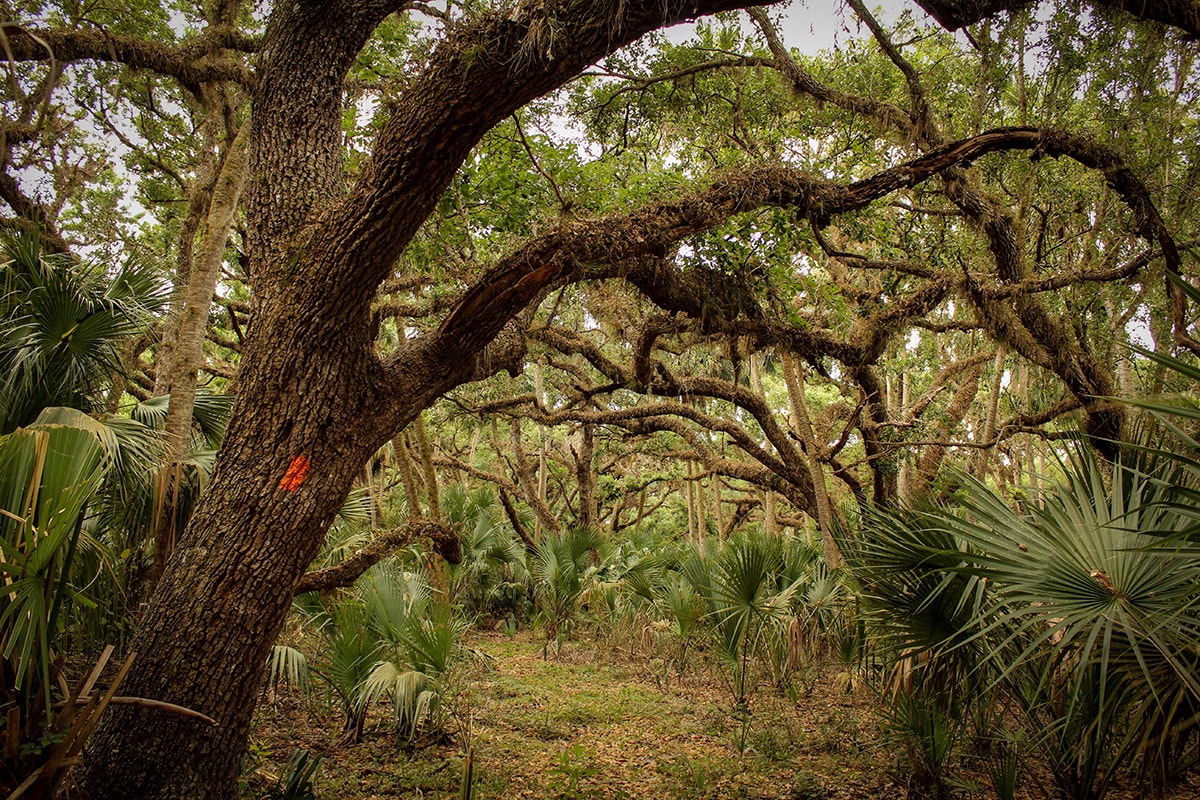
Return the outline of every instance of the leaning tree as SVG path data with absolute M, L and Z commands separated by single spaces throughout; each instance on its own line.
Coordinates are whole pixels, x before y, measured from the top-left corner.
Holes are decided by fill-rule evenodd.
M 591 64 L 655 29 L 693 17 L 756 5 L 746 0 L 619 2 L 568 0 L 433 9 L 409 0 L 296 0 L 271 7 L 261 39 L 243 36 L 234 25 L 251 14 L 240 2 L 213 2 L 204 31 L 177 44 L 89 25 L 84 9 L 61 27 L 7 22 L 3 28 L 7 59 L 50 63 L 50 72 L 77 61 L 105 62 L 170 77 L 199 99 L 211 141 L 195 208 L 183 228 L 204 231 L 191 265 L 196 277 L 213 267 L 239 201 L 245 218 L 243 266 L 252 289 L 252 325 L 242 342 L 235 407 L 208 491 L 166 564 L 132 646 L 139 655 L 122 691 L 195 708 L 218 721 L 213 728 L 137 706 L 112 710 L 96 735 L 82 780 L 93 797 L 232 797 L 265 659 L 290 605 L 293 592 L 354 480 L 373 453 L 442 395 L 456 386 L 523 365 L 525 312 L 560 286 L 587 279 L 624 279 L 666 311 L 703 317 L 714 312 L 698 299 L 707 288 L 671 261 L 678 242 L 742 214 L 770 206 L 787 208 L 818 225 L 936 176 L 959 185 L 963 206 L 980 207 L 963 168 L 991 152 L 1016 151 L 1071 158 L 1101 173 L 1130 209 L 1133 229 L 1162 248 L 1169 269 L 1178 270 L 1179 258 L 1146 190 L 1110 151 L 1068 133 L 1019 128 L 990 131 L 962 140 L 942 139 L 914 106 L 909 117 L 924 155 L 851 183 L 830 180 L 779 162 L 748 166 L 634 210 L 597 219 L 569 219 L 519 245 L 480 275 L 433 329 L 380 356 L 373 302 L 476 144 L 488 131 L 529 102 L 564 85 Z M 350 72 L 381 24 L 416 8 L 441 18 L 433 46 L 379 86 L 383 119 L 366 160 L 350 179 L 343 121 Z M 52 245 L 66 247 L 48 216 L 7 171 L 0 178 L 0 195 L 16 215 L 44 228 Z M 948 24 L 962 25 L 1022 1 L 924 0 L 920 3 Z M 1197 34 L 1197 3 L 1095 2 L 1125 7 Z M 194 368 L 196 323 L 178 326 L 172 381 Z M 22 124 L 9 127 L 0 149 L 7 149 L 38 121 L 39 94 L 28 91 Z M 1002 218 L 981 207 L 977 215 L 1001 259 L 1007 242 Z M 197 282 L 192 302 L 207 305 L 210 284 Z M 169 15 L 159 14 L 159 32 L 170 29 Z M 248 128 L 239 121 L 248 101 Z

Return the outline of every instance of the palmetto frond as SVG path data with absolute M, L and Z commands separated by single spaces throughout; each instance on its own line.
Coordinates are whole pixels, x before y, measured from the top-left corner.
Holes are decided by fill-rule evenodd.
M 131 259 L 112 275 L 100 267 L 61 256 L 43 254 L 35 237 L 23 237 L 5 245 L 7 260 L 0 268 L 0 284 L 5 292 L 0 304 L 3 334 L 0 338 L 0 433 L 32 422 L 44 407 L 64 406 L 91 411 L 100 391 L 124 370 L 122 343 L 129 337 L 146 329 L 154 314 L 164 306 L 168 296 L 165 285 L 152 266 Z
M 1182 555 L 1178 534 L 1194 524 L 1195 508 L 1176 482 L 1164 479 L 1172 462 L 1148 455 L 1148 448 L 1129 448 L 1113 465 L 1101 466 L 1090 450 L 1079 450 L 1064 466 L 1065 482 L 1046 490 L 1019 512 L 978 481 L 959 475 L 960 490 L 946 506 L 919 511 L 880 512 L 866 519 L 861 537 L 846 540 L 846 551 L 885 652 L 916 665 L 910 674 L 936 678 L 935 690 L 972 686 L 1006 690 L 1024 709 L 1038 733 L 1034 743 L 1046 754 L 1061 788 L 1072 797 L 1099 797 L 1117 768 L 1134 752 L 1161 772 L 1170 753 L 1198 729 L 1200 702 L 1200 561 Z

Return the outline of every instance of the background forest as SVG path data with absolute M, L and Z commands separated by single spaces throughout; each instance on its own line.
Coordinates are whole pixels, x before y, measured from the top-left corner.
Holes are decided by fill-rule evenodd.
M 253 242 L 278 221 L 254 210 L 273 189 L 256 178 L 270 148 L 254 143 L 272 10 L 261 3 L 0 3 L 6 74 L 0 94 L 0 227 L 5 235 L 0 310 L 0 787 L 13 798 L 47 796 L 68 785 L 102 716 L 145 713 L 188 731 L 231 730 L 237 758 L 213 793 L 312 797 L 318 759 L 302 749 L 284 766 L 245 746 L 251 708 L 301 704 L 339 726 L 335 751 L 384 730 L 406 749 L 434 748 L 453 761 L 447 792 L 504 797 L 506 788 L 474 777 L 488 744 L 472 736 L 471 683 L 491 667 L 486 650 L 506 633 L 553 661 L 575 648 L 611 652 L 665 692 L 689 679 L 711 681 L 732 724 L 729 760 L 745 757 L 781 702 L 802 708 L 812 685 L 870 699 L 868 716 L 894 755 L 889 775 L 910 797 L 1189 795 L 1200 756 L 1200 479 L 1196 258 L 1200 232 L 1200 68 L 1196 29 L 1071 0 L 1014 8 L 948 32 L 916 5 L 802 2 L 727 12 L 637 38 L 485 130 L 368 299 L 370 356 L 409 375 L 414 414 L 362 405 L 340 374 L 301 370 L 309 356 L 276 346 L 273 357 L 303 374 L 288 393 L 325 398 L 324 426 L 373 445 L 342 481 L 311 451 L 274 460 L 274 444 L 239 431 L 233 456 L 220 451 L 231 413 L 292 428 L 287 407 L 251 407 L 241 390 L 266 372 L 240 370 L 256 329 L 304 331 L 310 294 L 294 251 L 270 292 Z M 189 523 L 213 482 L 217 456 L 252 465 L 261 440 L 263 484 L 284 500 L 326 480 L 340 510 L 276 523 L 309 532 L 319 553 L 297 580 L 276 571 L 264 544 L 227 556 L 289 602 L 286 622 L 253 629 L 265 658 L 228 657 L 250 676 L 244 723 L 226 724 L 221 701 L 152 692 L 134 668 L 163 647 L 135 644 L 165 627 L 153 605 L 192 555 Z M 453 37 L 491 20 L 521 20 L 525 33 L 506 68 L 514 74 L 570 48 L 569 26 L 549 12 L 458 2 L 407 4 L 375 26 L 341 82 L 337 191 L 367 184 L 384 169 L 378 148 L 448 40 L 467 71 L 493 46 Z M 242 635 L 206 621 L 207 638 L 163 658 L 187 675 L 192 659 Z M 480 348 L 429 357 L 444 381 L 405 359 L 448 332 Z M 581 797 L 589 774 L 564 748 L 555 794 Z M 789 797 L 844 797 L 818 779 L 794 782 Z M 335 330 L 351 297 L 331 291 L 318 306 Z M 333 207 L 314 198 L 306 226 Z M 113 796 L 92 772 L 93 797 Z

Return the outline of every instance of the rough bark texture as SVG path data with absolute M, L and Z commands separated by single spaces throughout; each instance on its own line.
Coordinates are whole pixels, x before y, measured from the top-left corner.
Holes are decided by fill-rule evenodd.
M 676 276 L 656 267 L 679 239 L 761 205 L 788 205 L 819 223 L 990 152 L 1020 149 L 1090 158 L 1120 192 L 1125 177 L 1073 140 L 1026 129 L 996 131 L 934 149 L 920 159 L 843 187 L 782 167 L 748 170 L 704 192 L 615 219 L 565 225 L 505 258 L 467 293 L 439 327 L 382 359 L 374 351 L 371 300 L 472 149 L 489 129 L 531 100 L 561 85 L 599 58 L 651 30 L 683 19 L 747 5 L 743 0 L 620 2 L 549 0 L 456 24 L 404 86 L 378 136 L 372 158 L 349 190 L 342 169 L 342 85 L 348 70 L 377 24 L 403 5 L 395 0 L 298 0 L 273 6 L 253 81 L 222 63 L 187 58 L 180 48 L 131 50 L 122 37 L 73 36 L 52 40 L 61 53 L 115 60 L 178 75 L 183 82 L 227 78 L 247 81 L 252 93 L 247 202 L 247 262 L 254 293 L 254 323 L 243 344 L 237 400 L 209 488 L 157 587 L 132 646 L 140 655 L 123 689 L 129 694 L 192 708 L 218 721 L 212 728 L 143 707 L 114 708 L 95 737 L 83 780 L 93 798 L 232 798 L 262 669 L 298 584 L 352 483 L 372 454 L 449 388 L 522 363 L 523 339 L 508 327 L 524 308 L 555 286 L 588 277 L 626 277 L 656 302 L 706 317 L 705 303 Z M 880 385 L 861 358 L 881 349 L 884 333 L 912 312 L 906 306 L 884 316 L 869 342 L 843 350 L 866 397 L 865 437 L 880 504 L 895 496 L 879 425 L 887 421 Z M 729 476 L 759 481 L 804 507 L 810 503 L 809 475 L 800 463 L 760 469 L 710 456 L 704 465 Z M 722 396 L 723 388 L 697 379 L 676 381 L 662 368 L 651 379 L 670 393 Z M 36 58 L 46 38 L 8 31 L 14 58 Z M 792 447 L 768 409 L 758 421 L 779 453 Z M 638 425 L 690 435 L 669 416 L 638 421 Z M 934 286 L 910 302 L 915 309 L 940 302 L 946 287 Z M 759 416 L 755 397 L 733 399 Z M 1146 235 L 1161 234 L 1147 215 Z
M 354 479 L 372 453 L 450 387 L 487 373 L 479 353 L 530 298 L 520 284 L 508 285 L 499 304 L 476 308 L 439 334 L 410 343 L 384 364 L 373 352 L 370 305 L 372 296 L 470 151 L 487 130 L 529 101 L 557 87 L 601 56 L 663 24 L 742 5 L 728 0 L 612 4 L 567 0 L 508 15 L 493 14 L 452 31 L 398 100 L 361 180 L 344 196 L 341 141 L 342 84 L 346 73 L 375 27 L 401 4 L 376 0 L 319 3 L 302 0 L 273 7 L 254 85 L 249 150 L 247 252 L 255 305 L 255 322 L 246 339 L 239 377 L 239 392 L 210 487 L 160 581 L 132 646 L 141 655 L 125 686 L 130 694 L 193 708 L 218 720 L 212 728 L 136 706 L 114 709 L 94 738 L 82 781 L 94 798 L 233 797 L 262 667 L 291 602 L 293 591 Z M 9 35 L 28 50 L 37 48 L 31 37 Z M 74 46 L 92 46 L 90 40 L 75 36 Z

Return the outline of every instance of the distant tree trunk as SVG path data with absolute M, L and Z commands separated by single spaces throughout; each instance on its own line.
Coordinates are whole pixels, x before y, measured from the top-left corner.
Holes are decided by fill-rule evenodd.
M 824 474 L 824 469 L 819 459 L 821 450 L 816 441 L 806 404 L 803 366 L 795 362 L 790 353 L 781 350 L 780 355 L 792 419 L 792 429 L 800 441 L 805 464 L 811 477 L 818 517 L 818 522 L 826 564 L 835 569 L 843 565 L 842 555 L 833 537 L 835 523 Z
M 1003 366 L 1007 353 L 1007 349 L 1004 345 L 1000 345 L 997 350 L 993 365 L 993 374 L 989 389 L 988 405 L 980 439 L 981 444 L 991 442 L 996 436 L 999 411 L 999 405 L 1004 371 Z M 972 474 L 980 481 L 986 480 L 989 462 L 996 447 L 989 447 L 979 450 L 974 460 Z
M 863 445 L 872 474 L 873 492 L 872 500 L 879 507 L 890 507 L 895 503 L 897 476 L 895 448 L 889 442 L 892 434 L 887 425 L 890 421 L 887 404 L 886 391 L 875 370 L 870 365 L 852 369 L 852 375 L 859 384 L 862 392 L 865 409 L 859 428 L 863 436 Z
M 722 482 L 720 475 L 713 475 L 712 492 L 714 504 L 716 527 L 719 536 L 721 536 L 725 530 L 725 517 L 723 509 Z
M 433 445 L 428 437 L 424 423 L 424 414 L 418 414 L 413 422 L 413 431 L 416 437 L 426 489 L 428 510 L 428 518 L 434 521 L 441 521 L 440 493 L 434 459 Z
M 903 503 L 911 499 L 912 469 L 911 461 L 906 458 L 899 468 L 897 480 L 897 497 Z M 901 375 L 901 383 L 900 396 L 897 411 L 897 418 L 904 419 L 908 416 L 910 404 L 910 378 L 908 369 L 904 368 Z
M 764 511 L 763 532 L 768 535 L 773 536 L 778 535 L 779 529 L 775 493 L 770 490 L 764 490 L 762 493 L 763 497 L 762 502 Z
M 221 147 L 224 131 L 222 110 L 211 102 L 198 132 L 202 142 L 199 150 L 200 162 L 187 189 L 188 198 L 187 209 L 181 224 L 178 241 L 173 282 L 177 293 L 170 304 L 164 319 L 156 361 L 154 397 L 169 394 L 175 360 L 175 351 L 185 299 L 186 288 L 189 284 L 193 265 L 197 233 L 209 210 L 213 190 L 221 171 L 221 161 L 228 148 Z
M 415 520 L 423 518 L 423 515 L 412 466 L 412 462 L 407 445 L 407 435 L 402 432 L 394 437 L 392 441 L 396 464 L 404 491 L 409 519 Z
M 545 505 L 547 496 L 549 472 L 548 463 L 549 438 L 546 434 L 545 427 L 538 423 L 538 466 L 536 486 L 536 495 L 538 502 Z M 545 408 L 546 402 L 542 364 L 539 362 L 534 365 L 535 393 L 539 403 Z M 541 529 L 541 520 L 535 520 L 535 535 L 540 537 Z
M 688 523 L 688 541 L 694 543 L 699 543 L 698 527 L 694 496 L 694 483 L 695 463 L 689 459 L 684 461 L 685 475 L 683 482 L 684 489 L 686 493 L 686 503 Z
M 959 386 L 945 412 L 944 421 L 937 431 L 937 437 L 950 440 L 968 414 L 978 392 L 979 381 L 982 371 L 982 364 L 976 364 L 966 371 Z M 947 451 L 947 445 L 933 444 L 925 447 L 919 460 L 914 489 L 914 495 L 919 496 L 928 493 Z
M 580 527 L 591 529 L 597 526 L 596 485 L 596 477 L 594 469 L 594 428 L 588 424 L 582 424 L 575 433 L 570 448 L 575 465 L 576 478 L 578 490 L 578 505 L 577 522 Z

